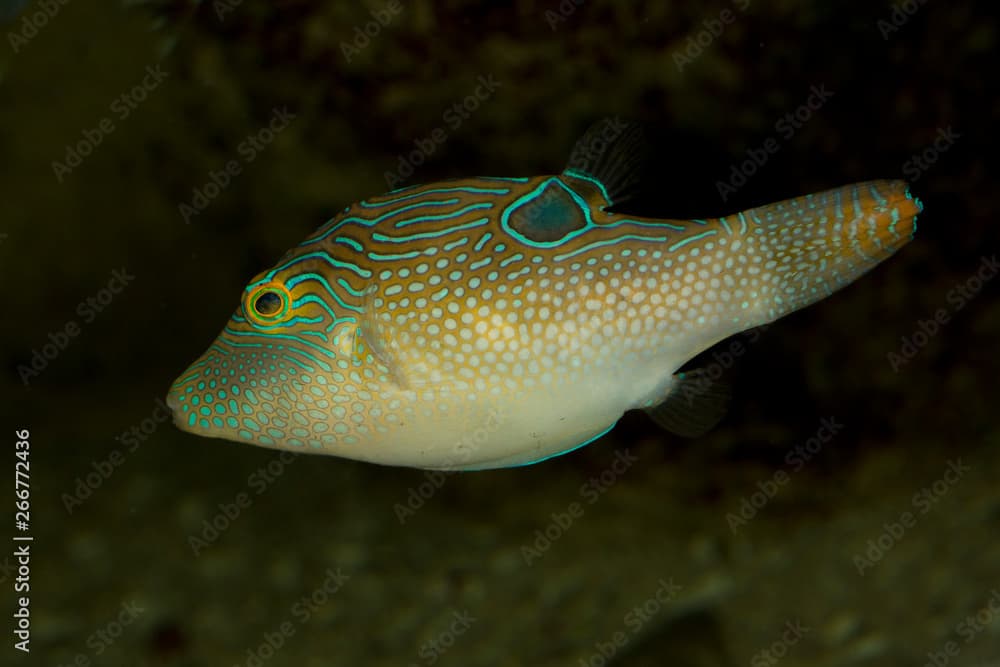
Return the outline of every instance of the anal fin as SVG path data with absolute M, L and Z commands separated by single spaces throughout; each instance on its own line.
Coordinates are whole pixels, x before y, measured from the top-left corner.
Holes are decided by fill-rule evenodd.
M 685 437 L 697 437 L 705 434 L 720 422 L 726 413 L 731 395 L 731 385 L 722 377 L 712 377 L 709 369 L 702 368 L 679 373 L 675 377 L 675 382 L 665 400 L 657 405 L 643 409 L 658 425 L 669 431 Z

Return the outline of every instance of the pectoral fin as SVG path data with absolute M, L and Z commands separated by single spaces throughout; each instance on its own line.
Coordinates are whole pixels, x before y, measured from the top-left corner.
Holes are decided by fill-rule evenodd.
M 383 312 L 378 309 L 376 301 L 377 286 L 372 285 L 362 295 L 362 311 L 351 343 L 353 356 L 363 359 L 369 354 L 375 357 L 384 372 L 390 377 L 400 389 L 410 389 L 408 379 L 399 360 L 395 335 L 395 329 L 388 311 Z

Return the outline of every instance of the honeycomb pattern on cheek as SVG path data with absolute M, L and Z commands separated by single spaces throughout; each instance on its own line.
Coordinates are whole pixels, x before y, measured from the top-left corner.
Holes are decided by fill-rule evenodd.
M 325 434 L 330 428 L 325 410 L 331 406 L 329 396 L 337 389 L 323 386 L 325 378 L 317 377 L 315 381 L 277 352 L 261 351 L 235 353 L 228 356 L 216 355 L 203 359 L 196 377 L 192 377 L 177 398 L 185 424 L 190 428 L 213 432 L 223 431 L 244 440 L 267 446 L 282 444 L 298 447 L 320 447 L 334 442 L 332 435 Z

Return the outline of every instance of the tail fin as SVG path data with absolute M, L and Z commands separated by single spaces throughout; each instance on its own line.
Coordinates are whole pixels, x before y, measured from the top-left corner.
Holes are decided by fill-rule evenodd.
M 769 322 L 821 299 L 850 283 L 888 257 L 910 240 L 916 230 L 916 217 L 922 210 L 922 203 L 911 195 L 905 181 L 878 180 L 851 185 L 763 206 L 744 212 L 740 217 L 752 223 L 743 232 L 748 245 L 757 245 L 764 259 L 761 273 L 759 303 L 763 323 Z

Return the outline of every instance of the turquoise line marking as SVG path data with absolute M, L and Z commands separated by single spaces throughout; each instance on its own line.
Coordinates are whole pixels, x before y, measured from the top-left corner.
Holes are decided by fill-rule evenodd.
M 301 324 L 317 324 L 323 321 L 323 318 L 307 318 L 300 316 L 294 316 L 279 324 L 263 326 L 257 325 L 258 330 L 270 330 L 276 328 L 282 328 L 295 327 Z M 293 307 L 298 307 L 301 302 L 296 301 L 292 303 Z M 309 297 L 303 297 L 304 299 Z
M 514 280 L 518 278 L 522 275 L 528 274 L 531 270 L 531 266 L 525 266 L 520 269 L 516 271 L 505 274 L 508 281 Z
M 492 232 L 487 232 L 476 244 L 474 247 L 474 251 L 478 252 L 482 250 L 483 246 L 492 238 Z
M 363 252 L 363 248 L 360 243 L 353 239 L 345 237 L 337 237 L 334 242 L 343 244 L 351 246 L 354 249 L 360 252 Z
M 403 220 L 397 221 L 394 226 L 400 228 L 418 222 L 437 220 L 443 220 L 461 216 L 474 210 L 490 209 L 493 208 L 493 204 L 488 202 L 476 203 L 446 214 L 420 216 Z
M 703 219 L 691 219 L 691 222 L 693 222 L 700 225 L 706 225 L 707 221 Z
M 369 219 L 351 216 L 335 221 L 331 220 L 326 224 L 331 226 L 325 230 L 321 229 L 318 235 L 301 243 L 300 247 L 319 243 L 344 226 L 350 223 L 356 223 L 366 227 L 371 227 L 391 217 L 430 204 L 418 201 L 412 204 L 386 212 L 374 218 Z M 398 223 L 397 227 L 422 220 L 445 219 L 459 214 L 458 211 L 438 216 L 422 216 Z M 480 208 L 493 207 L 492 203 L 486 202 L 481 202 L 471 206 Z M 405 199 L 421 196 L 427 193 L 419 193 Z M 376 208 L 374 205 L 368 208 Z
M 491 257 L 487 257 L 483 259 L 476 262 L 471 263 L 469 267 L 471 271 L 472 270 L 476 270 L 480 268 L 484 267 L 491 263 L 493 258 Z
M 637 226 L 657 229 L 665 227 L 677 231 L 686 231 L 686 227 L 681 226 L 670 223 L 657 221 L 641 221 L 636 219 L 624 218 L 616 221 L 612 223 L 600 225 L 600 228 L 614 228 L 624 224 L 628 224 Z
M 281 265 L 273 269 L 267 274 L 267 278 L 260 282 L 265 282 L 271 280 L 277 273 L 308 259 L 318 259 L 334 267 L 347 269 L 366 279 L 372 276 L 371 272 L 352 263 L 340 261 L 330 257 L 326 252 L 320 251 L 308 253 L 288 261 Z
M 746 219 L 745 214 L 741 212 L 737 214 L 740 221 L 741 229 L 741 233 L 745 233 L 748 227 Z
M 342 278 L 338 278 L 337 283 L 342 287 L 349 293 L 353 296 L 358 297 L 364 296 L 364 290 L 358 290 L 354 288 Z
M 174 383 L 174 386 L 180 386 L 195 379 L 201 375 L 198 371 L 189 375 L 179 379 Z M 208 361 L 203 361 L 191 367 L 201 366 L 205 365 Z
M 290 334 L 269 333 L 265 335 L 268 339 L 276 339 L 287 340 L 315 350 L 330 358 L 337 358 L 333 351 L 325 347 Z M 223 331 L 223 336 L 233 336 L 238 338 L 245 337 L 261 336 L 261 334 L 250 332 L 241 332 L 232 330 L 227 326 Z M 323 363 L 323 361 L 302 350 L 298 345 L 290 345 L 286 349 L 290 351 L 307 357 L 318 363 Z M 249 346 L 261 347 L 261 345 L 246 344 Z M 237 343 L 230 343 L 234 345 Z
M 553 257 L 553 261 L 560 261 L 577 255 L 597 247 L 602 247 L 616 244 L 622 241 L 629 240 L 634 240 L 654 242 L 662 242 L 667 240 L 667 237 L 650 237 L 635 235 L 624 235 L 616 238 L 595 242 L 582 247 L 568 253 L 557 255 Z
M 503 260 L 499 264 L 500 268 L 505 268 L 510 264 L 520 260 L 524 257 L 522 253 L 518 253 L 514 255 Z
M 497 181 L 504 182 L 525 183 L 532 179 L 529 177 L 493 177 L 485 176 L 483 177 L 476 177 L 480 180 Z
M 877 214 L 873 213 L 874 214 L 869 215 L 870 233 L 871 231 L 872 238 L 875 244 L 879 249 L 883 249 L 883 245 L 881 241 L 878 236 L 878 225 L 876 217 Z
M 851 191 L 852 201 L 854 206 L 855 218 L 862 218 L 862 213 L 858 194 L 858 190 L 856 186 L 852 186 Z
M 512 464 L 504 467 L 519 467 L 536 464 L 547 460 L 553 458 L 567 454 L 586 446 L 607 434 L 613 428 L 615 424 L 613 424 L 596 435 L 577 445 L 571 447 L 559 452 L 547 455 L 543 457 L 530 461 Z
M 431 194 L 459 192 L 481 194 L 506 195 L 510 193 L 510 188 L 482 188 L 471 186 L 458 186 L 454 187 L 437 188 L 426 190 L 402 197 L 397 197 L 380 202 L 370 203 L 366 200 L 358 203 L 365 208 L 378 208 L 415 198 Z M 389 193 L 406 191 L 418 186 L 408 186 L 408 187 L 393 191 Z
M 716 234 L 716 230 L 709 230 L 682 240 L 668 247 L 668 250 L 672 252 L 685 245 L 690 243 Z
M 440 230 L 420 233 L 403 236 L 391 236 L 376 232 L 372 233 L 372 238 L 378 241 L 394 243 L 402 243 L 415 240 L 432 238 L 436 238 L 460 231 L 475 228 L 486 224 L 490 219 L 484 217 L 462 225 L 454 225 Z
M 403 201 L 426 195 L 435 191 L 431 190 L 415 194 L 402 198 L 390 201 L 374 204 L 367 199 L 357 203 L 362 207 L 372 209 L 381 208 Z M 457 197 L 453 198 L 438 200 L 428 200 L 417 204 L 420 206 L 437 206 L 452 205 L 462 200 Z
M 469 242 L 469 237 L 462 237 L 464 238 L 454 241 L 450 242 L 444 245 L 443 248 L 445 251 L 449 252 L 456 248 Z
M 421 251 L 412 251 L 404 253 L 392 254 L 385 254 L 368 251 L 368 258 L 379 261 L 387 260 L 406 259 L 411 259 L 420 255 Z
M 889 230 L 890 234 L 895 234 L 895 228 L 900 218 L 898 208 L 893 208 L 891 212 L 891 221 L 889 226 Z
M 362 312 L 360 308 L 349 305 L 343 301 L 337 291 L 329 283 L 323 275 L 312 272 L 296 275 L 285 284 L 291 288 L 306 280 L 313 280 L 323 286 L 330 295 L 338 304 L 344 308 L 358 312 Z M 326 305 L 321 299 L 318 299 L 314 296 L 305 296 L 297 303 L 317 302 Z
M 245 289 L 245 292 L 251 292 L 255 288 L 260 285 L 270 282 L 271 278 L 267 275 L 259 280 L 249 284 L 247 286 Z
M 607 205 L 613 205 L 614 203 L 609 194 L 604 184 L 597 179 L 581 171 L 574 169 L 566 169 L 562 174 L 586 181 L 597 187 L 600 191 Z
M 351 216 L 340 219 L 328 229 L 324 231 L 314 238 L 305 240 L 300 246 L 304 246 L 314 244 L 322 241 L 333 233 L 349 223 L 357 223 L 366 227 L 370 227 L 393 216 L 424 206 L 424 202 L 416 202 L 407 206 L 391 210 L 374 218 L 368 219 L 355 216 Z
M 869 185 L 869 191 L 872 196 L 880 205 L 884 206 L 888 202 L 885 198 L 881 196 L 877 189 L 874 185 Z
M 336 324 L 339 319 L 337 315 L 326 301 L 313 295 L 307 295 L 300 300 L 300 303 L 316 303 L 326 311 L 330 317 L 332 324 Z M 338 297 L 337 301 L 343 305 Z M 355 309 L 358 313 L 361 309 Z M 327 327 L 327 331 L 329 331 L 331 327 Z
M 729 235 L 732 235 L 732 230 L 729 226 L 725 219 L 725 217 L 718 218 L 720 223 Z

